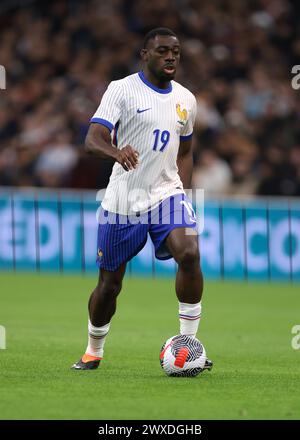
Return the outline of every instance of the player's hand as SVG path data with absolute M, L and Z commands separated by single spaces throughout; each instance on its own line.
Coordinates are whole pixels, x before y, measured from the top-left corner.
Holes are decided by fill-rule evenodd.
M 134 169 L 137 167 L 138 163 L 138 158 L 139 154 L 137 150 L 133 149 L 130 145 L 126 145 L 125 147 L 118 151 L 118 153 L 116 159 L 118 163 L 120 163 L 125 171 L 129 171 Z

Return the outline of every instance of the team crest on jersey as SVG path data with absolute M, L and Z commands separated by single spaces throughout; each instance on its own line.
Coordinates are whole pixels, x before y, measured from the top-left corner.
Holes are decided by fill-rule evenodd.
M 181 109 L 181 105 L 177 103 L 176 106 L 176 110 L 177 114 L 179 117 L 178 123 L 182 125 L 183 127 L 186 124 L 187 120 L 188 113 L 186 109 L 185 108 Z
M 98 249 L 98 256 L 100 259 L 103 255 L 103 253 L 101 249 Z

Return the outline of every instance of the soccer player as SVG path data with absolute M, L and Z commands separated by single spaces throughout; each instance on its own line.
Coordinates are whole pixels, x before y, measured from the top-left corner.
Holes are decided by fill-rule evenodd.
M 142 71 L 110 83 L 91 122 L 86 139 L 86 150 L 100 157 L 112 157 L 115 162 L 100 210 L 99 218 L 97 262 L 99 267 L 99 281 L 89 300 L 88 344 L 84 355 L 72 368 L 80 370 L 96 369 L 103 358 L 104 344 L 110 328 L 111 320 L 116 310 L 116 299 L 121 290 L 127 262 L 139 252 L 145 244 L 149 233 L 155 248 L 155 256 L 160 259 L 174 258 L 178 265 L 175 287 L 179 305 L 180 334 L 196 336 L 201 316 L 201 300 L 203 288 L 203 279 L 201 271 L 195 214 L 184 190 L 190 188 L 192 171 L 192 142 L 193 126 L 196 114 L 196 100 L 192 93 L 174 80 L 180 57 L 180 44 L 175 34 L 167 28 L 156 28 L 146 35 L 141 55 L 144 66 Z M 212 362 L 207 359 L 205 369 L 212 369 Z

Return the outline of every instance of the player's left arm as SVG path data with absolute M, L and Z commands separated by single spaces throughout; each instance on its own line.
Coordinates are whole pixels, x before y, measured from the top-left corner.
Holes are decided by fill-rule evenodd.
M 193 166 L 193 155 L 192 146 L 193 128 L 195 121 L 197 110 L 197 104 L 195 96 L 193 96 L 190 109 L 188 112 L 188 118 L 184 126 L 180 136 L 180 141 L 178 153 L 177 157 L 177 161 L 178 173 L 182 182 L 184 189 L 190 189 L 191 185 Z
M 192 141 L 191 137 L 186 140 L 181 140 L 180 143 L 177 158 L 178 173 L 183 184 L 184 189 L 190 189 L 191 185 L 192 174 L 193 168 L 193 162 Z

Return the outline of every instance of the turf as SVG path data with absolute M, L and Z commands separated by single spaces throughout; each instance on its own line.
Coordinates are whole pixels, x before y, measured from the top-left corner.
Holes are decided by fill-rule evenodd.
M 168 378 L 161 369 L 158 358 L 160 348 L 166 338 L 178 333 L 177 307 L 172 280 L 126 279 L 118 303 L 118 311 L 113 320 L 105 351 L 105 359 L 98 370 L 84 372 L 70 370 L 71 364 L 79 358 L 86 346 L 87 300 L 95 282 L 95 277 L 16 274 L 0 273 L 0 323 L 7 328 L 7 350 L 0 350 L 0 419 L 136 419 L 143 420 L 158 419 L 300 419 L 300 352 L 291 348 L 291 328 L 300 322 L 300 302 L 299 287 L 282 284 L 255 284 L 207 282 L 203 304 L 203 316 L 199 336 L 215 365 L 212 372 L 205 372 L 195 378 Z

